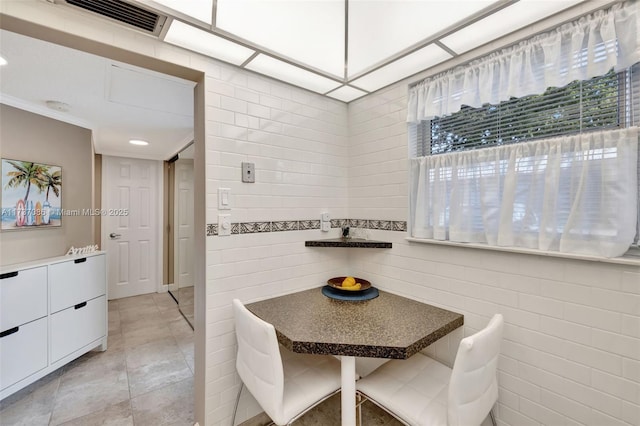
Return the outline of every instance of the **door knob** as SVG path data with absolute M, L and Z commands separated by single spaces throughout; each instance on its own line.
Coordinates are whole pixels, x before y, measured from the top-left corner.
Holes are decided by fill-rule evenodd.
M 120 234 L 114 233 L 110 233 L 109 236 L 112 239 L 117 239 L 122 235 Z

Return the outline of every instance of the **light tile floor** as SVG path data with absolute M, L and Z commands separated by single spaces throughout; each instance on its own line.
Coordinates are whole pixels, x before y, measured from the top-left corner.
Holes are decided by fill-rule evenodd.
M 26 425 L 30 426 L 49 425 L 85 426 L 100 425 L 124 426 L 133 425 L 150 425 L 193 426 L 193 332 L 178 310 L 175 302 L 166 292 L 109 301 L 109 329 L 108 348 L 106 352 L 93 351 L 88 353 L 0 402 L 0 422 L 2 426 Z
M 109 301 L 109 329 L 108 348 L 106 352 L 93 351 L 88 353 L 0 402 L 0 426 L 58 426 L 96 426 L 100 425 L 119 426 L 193 426 L 193 331 L 178 310 L 177 305 L 168 293 L 137 296 Z M 316 407 L 296 422 L 296 426 L 331 426 L 340 424 L 340 395 L 338 394 Z M 400 422 L 368 401 L 363 406 L 363 426 L 400 426 Z M 245 426 L 268 425 L 269 418 L 263 413 L 242 424 Z

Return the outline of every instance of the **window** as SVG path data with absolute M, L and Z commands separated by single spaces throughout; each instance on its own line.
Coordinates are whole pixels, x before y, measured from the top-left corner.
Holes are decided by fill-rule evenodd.
M 464 242 L 484 242 L 491 245 L 523 247 L 601 255 L 612 257 L 620 255 L 633 243 L 637 245 L 639 224 L 640 174 L 637 132 L 616 131 L 640 124 L 640 63 L 627 71 L 616 73 L 612 71 L 603 76 L 571 83 L 561 88 L 549 88 L 542 94 L 514 98 L 496 105 L 486 104 L 479 108 L 464 106 L 453 114 L 409 125 L 411 159 L 412 236 Z
M 415 156 L 433 155 L 448 152 L 467 150 L 527 141 L 542 138 L 589 131 L 623 127 L 640 124 L 640 110 L 632 108 L 631 95 L 638 92 L 640 76 L 640 65 L 636 65 L 632 70 L 618 73 L 611 71 L 603 76 L 584 81 L 577 81 L 561 88 L 550 88 L 543 94 L 510 99 L 497 105 L 486 104 L 480 108 L 463 106 L 460 111 L 450 115 L 420 122 L 411 130 L 416 141 Z

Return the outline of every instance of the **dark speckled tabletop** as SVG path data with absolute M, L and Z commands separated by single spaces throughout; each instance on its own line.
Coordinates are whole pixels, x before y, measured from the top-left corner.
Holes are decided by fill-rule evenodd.
M 293 352 L 386 358 L 406 359 L 450 332 L 463 325 L 463 315 L 410 299 L 381 291 L 379 297 L 366 301 L 341 301 L 328 298 L 321 293 L 321 288 L 316 288 L 249 304 L 246 307 L 257 316 L 274 325 L 280 343 Z

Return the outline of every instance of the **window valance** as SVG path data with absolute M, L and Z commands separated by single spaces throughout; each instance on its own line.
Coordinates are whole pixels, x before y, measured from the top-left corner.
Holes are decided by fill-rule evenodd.
M 598 11 L 547 33 L 541 34 L 472 62 L 426 79 L 411 88 L 409 94 L 407 122 L 415 122 L 458 112 L 462 105 L 479 107 L 487 103 L 496 104 L 514 97 L 543 93 L 548 87 L 561 87 L 575 80 L 584 80 L 607 73 L 612 68 L 617 71 L 624 70 L 640 60 L 640 13 L 638 0 L 614 5 L 610 9 Z

